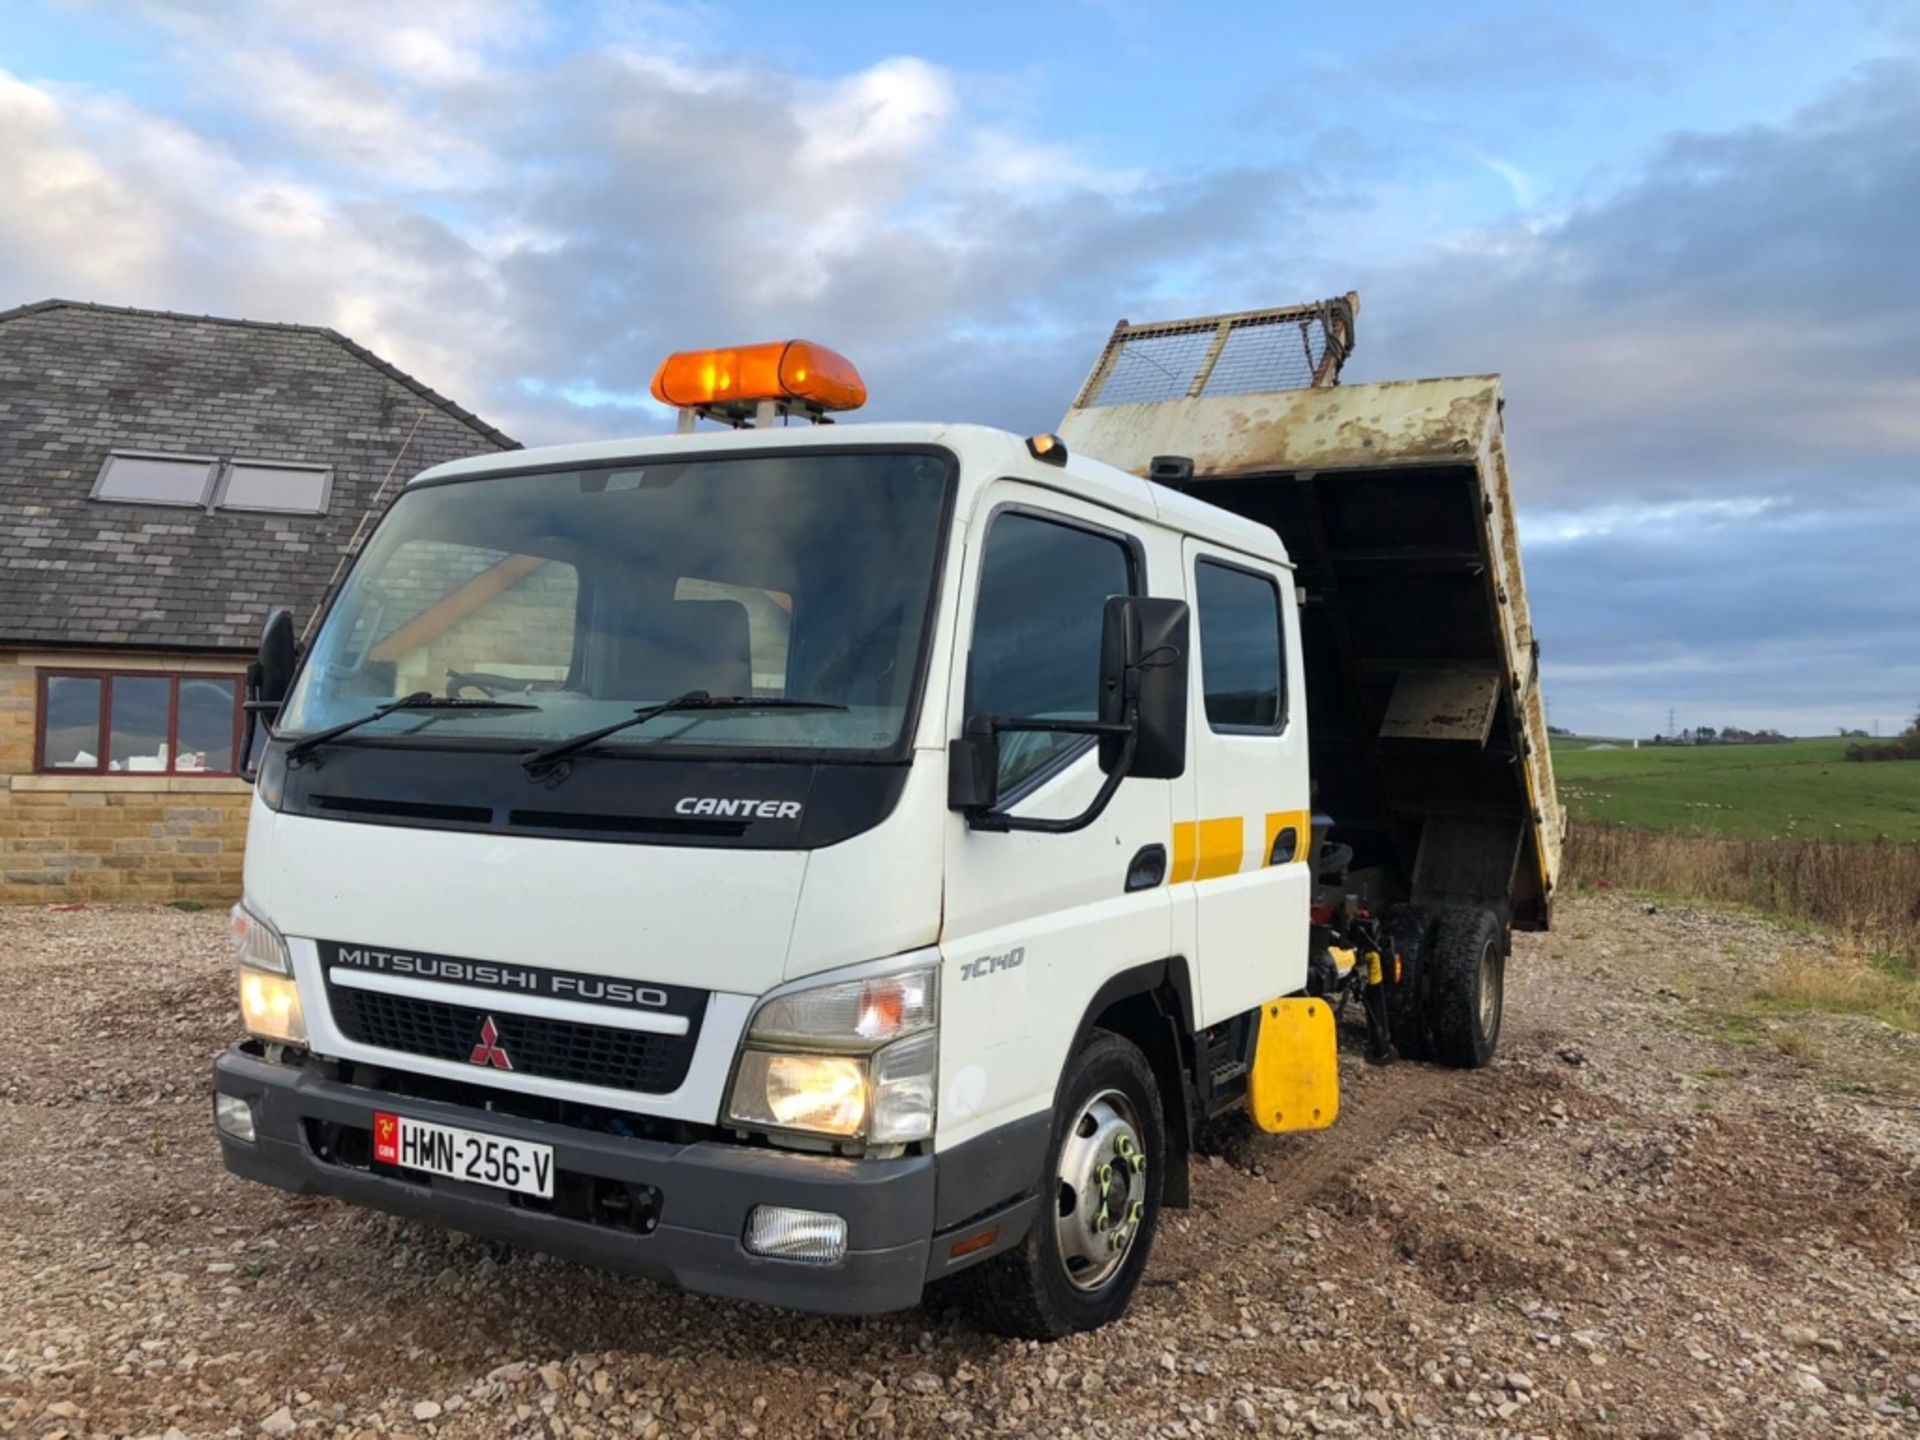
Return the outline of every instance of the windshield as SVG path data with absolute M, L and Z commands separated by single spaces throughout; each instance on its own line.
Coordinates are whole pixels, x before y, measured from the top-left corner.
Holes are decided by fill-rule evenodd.
M 900 743 L 919 673 L 951 460 L 938 454 L 868 451 L 632 464 L 429 485 L 405 492 L 376 531 L 324 622 L 275 733 L 310 735 L 416 693 L 514 704 L 467 710 L 449 724 L 443 711 L 404 707 L 354 729 L 347 742 L 461 745 L 478 740 L 535 747 L 582 734 L 688 692 L 812 702 L 821 708 L 766 706 L 667 712 L 609 737 L 596 749 L 664 744 L 873 752 Z

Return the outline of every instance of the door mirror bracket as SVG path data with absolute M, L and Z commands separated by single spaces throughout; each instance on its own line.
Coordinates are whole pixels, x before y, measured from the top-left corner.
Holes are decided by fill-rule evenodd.
M 1058 834 L 1071 833 L 1091 825 L 1107 807 L 1129 769 L 1138 740 L 1137 726 L 1122 721 L 1117 723 L 1032 720 L 982 715 L 968 718 L 965 737 L 949 744 L 949 805 L 965 814 L 970 829 L 999 833 L 1018 831 Z M 1062 820 L 1015 816 L 1000 807 L 998 791 L 999 734 L 1006 732 L 1031 732 L 1097 736 L 1104 743 L 1110 739 L 1119 743 L 1118 763 L 1108 771 L 1099 790 L 1082 813 Z

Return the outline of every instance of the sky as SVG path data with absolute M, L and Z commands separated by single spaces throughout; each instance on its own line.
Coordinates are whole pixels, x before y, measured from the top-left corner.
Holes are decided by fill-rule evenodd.
M 670 429 L 645 390 L 670 350 L 802 335 L 848 353 L 870 383 L 869 418 L 980 421 L 1028 433 L 1056 426 L 1112 324 L 1282 304 L 1357 290 L 1364 301 L 1347 381 L 1501 371 L 1528 581 L 1552 722 L 1588 733 L 1653 734 L 1667 724 L 1897 731 L 1920 702 L 1920 0 L 1623 0 L 1605 5 L 1211 3 L 702 5 L 350 0 L 0 2 L 0 308 L 49 296 L 334 326 L 531 445 Z

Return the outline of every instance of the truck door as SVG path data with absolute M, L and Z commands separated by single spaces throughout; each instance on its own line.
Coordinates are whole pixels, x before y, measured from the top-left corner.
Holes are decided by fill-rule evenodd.
M 1290 569 L 1188 538 L 1182 543 L 1187 585 L 1194 616 L 1190 728 L 1193 761 L 1189 782 L 1177 791 L 1171 875 L 1176 901 L 1176 933 L 1194 937 L 1202 1022 L 1213 1024 L 1305 985 L 1312 882 L 1310 872 L 1310 786 L 1296 606 Z
M 1097 821 L 1071 834 L 973 831 L 957 813 L 949 818 L 943 936 L 940 1146 L 1034 1113 L 1050 1113 L 1055 1087 L 1082 1016 L 1107 979 L 1133 966 L 1164 961 L 1170 953 L 1169 892 L 1163 881 L 1173 781 L 1127 779 Z M 1181 593 L 1177 539 L 1083 500 L 1005 480 L 989 491 L 969 538 L 960 601 L 949 723 L 958 735 L 968 714 L 1065 719 L 1096 719 L 1104 602 L 1113 594 Z M 1003 734 L 1000 753 L 1001 803 L 1018 816 L 1070 817 L 1084 810 L 1104 779 L 1091 737 L 1028 732 Z M 1144 871 L 1135 859 L 1150 852 L 1159 860 Z

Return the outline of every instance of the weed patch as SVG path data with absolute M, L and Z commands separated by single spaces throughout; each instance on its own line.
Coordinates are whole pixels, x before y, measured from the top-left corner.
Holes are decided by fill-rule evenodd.
M 1866 1016 L 1908 1031 L 1920 1032 L 1920 981 L 1910 960 L 1874 960 L 1834 955 L 1825 959 L 1792 960 L 1777 968 L 1758 988 L 1757 997 L 1765 1008 L 1781 1011 L 1801 1010 Z
M 1797 926 L 1817 925 L 1850 937 L 1864 950 L 1898 956 L 1910 967 L 1920 956 L 1920 844 L 1857 844 L 1795 839 L 1764 840 L 1646 830 L 1576 820 L 1571 827 L 1563 857 L 1564 871 L 1576 883 L 1660 894 L 1704 903 L 1748 907 Z

